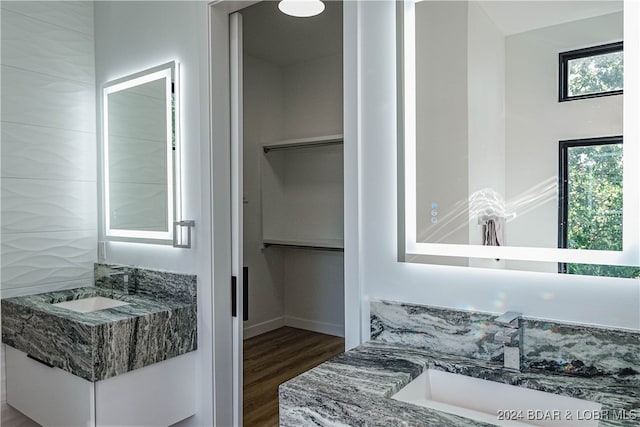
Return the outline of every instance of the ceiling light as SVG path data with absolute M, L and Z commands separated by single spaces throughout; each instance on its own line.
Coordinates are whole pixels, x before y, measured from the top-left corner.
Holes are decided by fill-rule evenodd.
M 281 0 L 278 5 L 280 11 L 288 15 L 296 17 L 309 17 L 317 15 L 323 12 L 325 6 L 323 2 L 319 0 Z

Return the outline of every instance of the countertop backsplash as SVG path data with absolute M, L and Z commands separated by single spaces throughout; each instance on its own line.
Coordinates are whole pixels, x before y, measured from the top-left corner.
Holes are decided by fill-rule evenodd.
M 108 289 L 124 290 L 124 281 L 122 275 L 110 275 L 113 273 L 118 273 L 122 271 L 122 267 L 127 267 L 129 276 L 129 292 L 142 295 L 146 295 L 158 298 L 170 299 L 187 303 L 195 303 L 197 294 L 197 279 L 195 275 L 178 273 L 149 269 L 133 266 L 125 266 L 121 265 L 96 263 L 94 266 L 94 274 L 95 286 Z
M 633 375 L 640 372 L 640 332 L 569 324 L 527 318 L 525 312 L 523 316 L 524 334 L 524 368 L 541 369 L 582 376 L 596 376 L 608 374 Z M 402 344 L 449 354 L 485 360 L 498 360 L 502 354 L 501 344 L 493 342 L 493 335 L 500 329 L 493 321 L 497 314 L 458 310 L 394 302 L 373 300 L 371 304 L 371 339 L 385 342 Z

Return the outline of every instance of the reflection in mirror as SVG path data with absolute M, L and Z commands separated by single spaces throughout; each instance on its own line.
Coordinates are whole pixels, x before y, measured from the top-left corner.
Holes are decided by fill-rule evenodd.
M 103 145 L 104 209 L 105 233 L 108 238 L 149 241 L 159 243 L 171 243 L 173 238 L 173 223 L 175 214 L 174 191 L 174 155 L 176 147 L 176 64 L 172 62 L 167 64 L 107 83 L 103 90 Z
M 623 130 L 623 114 L 629 114 L 625 98 L 631 96 L 623 84 L 630 79 L 623 70 L 635 52 L 622 51 L 627 12 L 624 1 L 429 1 L 406 1 L 399 9 L 402 88 L 401 125 L 404 182 L 402 207 L 405 213 L 401 231 L 406 261 L 521 269 L 525 263 L 540 271 L 585 273 L 588 269 L 571 267 L 580 264 L 638 265 L 638 186 L 632 170 L 637 163 L 637 134 L 627 135 L 628 127 Z M 609 141 L 613 138 L 617 143 L 615 149 L 591 147 L 599 153 L 568 155 L 562 165 L 562 149 L 567 147 L 567 141 Z

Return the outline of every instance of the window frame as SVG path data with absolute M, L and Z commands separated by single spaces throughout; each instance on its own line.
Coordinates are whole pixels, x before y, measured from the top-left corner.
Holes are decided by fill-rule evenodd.
M 595 46 L 559 53 L 559 96 L 558 101 L 563 102 L 581 99 L 595 98 L 599 97 L 623 94 L 623 89 L 589 94 L 570 96 L 568 94 L 568 74 L 569 70 L 568 63 L 572 60 L 602 55 L 617 52 L 623 52 L 623 41 L 622 41 Z
M 569 190 L 568 185 L 568 174 L 569 170 L 568 159 L 568 149 L 574 147 L 582 147 L 598 145 L 604 145 L 623 144 L 623 135 L 589 138 L 565 140 L 559 141 L 558 194 L 558 248 L 567 248 L 568 238 L 568 194 Z M 558 264 L 558 273 L 567 273 L 567 263 L 562 262 Z

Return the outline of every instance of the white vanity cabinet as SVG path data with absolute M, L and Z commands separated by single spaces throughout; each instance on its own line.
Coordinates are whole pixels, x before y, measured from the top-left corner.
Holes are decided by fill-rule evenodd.
M 6 345 L 6 359 L 7 403 L 43 426 L 77 427 L 126 426 L 168 426 L 195 414 L 195 352 L 191 352 L 110 378 L 95 382 L 91 382 L 60 369 L 48 366 L 32 359 L 25 353 Z

